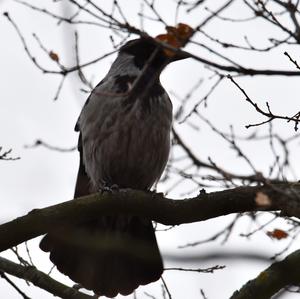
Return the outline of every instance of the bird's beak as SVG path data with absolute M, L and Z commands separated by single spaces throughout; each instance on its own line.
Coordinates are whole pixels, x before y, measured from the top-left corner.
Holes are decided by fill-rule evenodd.
M 185 59 L 190 58 L 188 54 L 189 53 L 183 52 L 185 51 L 181 51 L 177 53 L 173 56 L 173 57 L 171 61 L 173 62 L 176 61 Z

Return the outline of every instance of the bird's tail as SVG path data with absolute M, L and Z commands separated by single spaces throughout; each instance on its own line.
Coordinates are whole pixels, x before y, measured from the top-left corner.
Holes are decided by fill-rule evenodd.
M 80 284 L 84 287 L 92 290 L 97 294 L 109 297 L 115 297 L 118 293 L 125 295 L 132 293 L 139 285 L 144 285 L 159 279 L 163 271 L 163 262 L 158 247 L 153 227 L 151 221 L 132 216 L 102 216 L 97 219 L 74 225 L 66 225 L 47 234 L 40 243 L 40 247 L 43 251 L 50 252 L 50 259 L 56 265 L 57 269 L 68 276 L 74 281 Z M 80 162 L 75 191 L 75 198 L 89 194 L 91 192 L 89 179 L 86 173 L 83 163 L 80 138 L 79 139 Z
M 88 222 L 81 224 L 61 228 L 53 232 L 47 234 L 40 243 L 40 247 L 43 251 L 50 252 L 50 259 L 57 266 L 58 270 L 70 277 L 72 280 L 80 284 L 84 287 L 92 290 L 97 294 L 109 297 L 114 297 L 119 293 L 123 295 L 127 295 L 131 293 L 140 285 L 144 285 L 159 279 L 163 271 L 163 262 L 158 247 L 153 227 L 150 220 L 146 220 L 133 216 L 105 216 L 93 221 Z

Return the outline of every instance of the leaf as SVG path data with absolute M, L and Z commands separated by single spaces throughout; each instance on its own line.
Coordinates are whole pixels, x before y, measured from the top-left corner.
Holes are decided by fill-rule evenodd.
M 59 57 L 57 53 L 56 53 L 51 50 L 49 53 L 49 57 L 54 61 L 58 62 L 59 61 Z
M 288 233 L 280 229 L 275 229 L 272 231 L 268 231 L 267 234 L 269 237 L 279 240 L 284 239 L 288 237 Z
M 181 39 L 186 41 L 192 36 L 194 32 L 193 28 L 192 28 L 188 25 L 183 23 L 179 23 L 177 26 L 177 30 L 176 32 Z
M 167 33 L 165 34 L 161 34 L 156 37 L 157 40 L 164 42 L 173 47 L 178 49 L 185 46 L 188 41 L 193 34 L 194 32 L 193 28 L 188 25 L 183 23 L 179 23 L 176 27 L 171 26 L 167 26 L 166 29 Z M 175 52 L 171 50 L 167 49 L 164 49 L 165 53 L 169 56 L 174 56 Z
M 168 33 L 166 34 L 162 34 L 157 36 L 156 39 L 164 42 L 176 48 L 179 48 L 180 47 L 180 43 L 179 42 L 174 35 Z

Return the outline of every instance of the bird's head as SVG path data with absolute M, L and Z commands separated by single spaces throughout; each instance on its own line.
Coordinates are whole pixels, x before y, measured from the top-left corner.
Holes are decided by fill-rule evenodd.
M 148 37 L 142 37 L 138 39 L 131 40 L 124 45 L 120 49 L 120 53 L 125 53 L 134 57 L 134 62 L 137 67 L 141 70 L 148 62 L 151 66 L 149 67 L 160 68 L 174 61 L 175 61 L 187 58 L 182 55 L 178 54 L 174 52 L 170 56 L 170 52 L 163 47 L 164 46 L 152 38 Z

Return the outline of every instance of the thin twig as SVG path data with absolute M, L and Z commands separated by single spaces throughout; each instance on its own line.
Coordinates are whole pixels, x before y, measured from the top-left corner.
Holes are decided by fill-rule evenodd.
M 27 296 L 14 282 L 10 279 L 8 277 L 3 271 L 0 271 L 0 277 L 7 281 L 24 299 L 29 299 L 31 298 Z
M 163 277 L 161 275 L 161 279 L 163 283 L 165 289 L 168 295 L 169 299 L 172 299 L 172 296 L 169 290 L 165 281 Z

